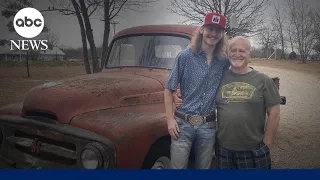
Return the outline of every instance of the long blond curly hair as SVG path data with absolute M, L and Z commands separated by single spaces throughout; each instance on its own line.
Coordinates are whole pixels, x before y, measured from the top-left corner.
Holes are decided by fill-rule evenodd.
M 216 45 L 213 54 L 213 56 L 216 57 L 221 60 L 222 59 L 227 57 L 227 48 L 228 38 L 225 32 L 221 39 Z M 194 33 L 191 40 L 190 45 L 191 48 L 193 53 L 197 53 L 201 47 L 202 45 L 203 35 L 199 32 L 201 31 L 201 27 L 199 27 Z

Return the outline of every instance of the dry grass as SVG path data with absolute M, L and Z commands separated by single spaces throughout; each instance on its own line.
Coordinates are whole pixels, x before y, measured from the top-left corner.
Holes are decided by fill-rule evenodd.
M 79 66 L 56 66 L 52 67 L 44 66 L 35 66 L 30 68 L 31 77 L 27 79 L 27 73 L 25 67 L 10 67 L 0 66 L 0 106 L 14 102 L 22 101 L 25 94 L 33 87 L 44 83 L 45 82 L 54 81 L 79 75 L 85 74 L 84 66 L 77 65 Z M 306 64 L 300 64 L 295 61 L 273 60 L 269 60 L 253 59 L 249 65 L 256 66 L 274 67 L 277 68 L 286 69 L 298 71 L 303 71 L 307 73 L 315 73 L 320 74 L 320 62 L 309 62 Z
M 11 103 L 21 101 L 23 100 L 24 96 L 31 88 L 44 83 L 45 82 L 55 81 L 61 79 L 75 76 L 85 74 L 84 66 L 71 66 L 65 67 L 61 66 L 59 67 L 30 67 L 30 73 L 31 77 L 29 79 L 27 76 L 26 68 L 22 67 L 12 67 L 0 68 L 0 106 Z
M 308 61 L 308 62 L 304 64 L 300 64 L 300 62 L 299 61 L 279 60 L 267 60 L 257 59 L 253 59 L 250 64 L 250 65 L 255 66 L 260 66 L 278 68 L 290 70 L 301 71 L 308 73 L 313 73 L 320 74 L 320 61 Z

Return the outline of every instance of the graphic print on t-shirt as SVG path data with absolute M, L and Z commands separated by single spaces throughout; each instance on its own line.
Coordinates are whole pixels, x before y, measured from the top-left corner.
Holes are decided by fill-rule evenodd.
M 244 102 L 252 98 L 256 89 L 255 87 L 247 83 L 243 82 L 233 82 L 225 85 L 221 88 L 222 97 L 227 103 L 234 102 Z

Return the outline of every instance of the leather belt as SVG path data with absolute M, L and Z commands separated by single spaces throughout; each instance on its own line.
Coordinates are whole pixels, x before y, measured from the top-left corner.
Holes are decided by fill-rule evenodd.
M 209 116 L 205 116 L 193 115 L 183 114 L 179 112 L 176 111 L 175 110 L 174 115 L 181 119 L 185 120 L 191 124 L 195 126 L 197 126 L 201 125 L 206 122 L 215 121 L 216 117 L 215 113 L 214 112 L 210 115 Z

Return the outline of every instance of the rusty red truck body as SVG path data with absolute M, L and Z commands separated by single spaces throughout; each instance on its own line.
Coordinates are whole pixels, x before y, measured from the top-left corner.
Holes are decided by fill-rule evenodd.
M 54 82 L 46 83 L 30 90 L 23 101 L 5 106 L 0 109 L 0 164 L 6 168 L 75 168 L 98 169 L 131 169 L 150 168 L 162 157 L 169 157 L 170 137 L 167 131 L 163 92 L 165 83 L 177 53 L 188 46 L 192 35 L 198 26 L 176 25 L 153 25 L 129 28 L 121 31 L 115 35 L 110 45 L 107 61 L 102 72 L 98 73 L 74 77 L 70 79 Z M 277 84 L 279 79 L 273 78 Z

